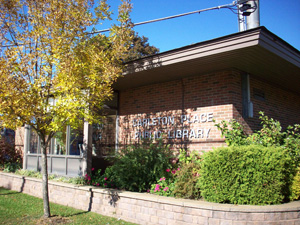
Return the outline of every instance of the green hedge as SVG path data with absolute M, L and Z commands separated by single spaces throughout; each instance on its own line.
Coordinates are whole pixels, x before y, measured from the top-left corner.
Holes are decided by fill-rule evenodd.
M 199 182 L 202 196 L 208 201 L 223 203 L 260 205 L 269 204 L 278 204 L 283 202 L 289 198 L 291 184 L 294 172 L 290 165 L 293 165 L 292 160 L 288 153 L 283 148 L 273 147 L 265 147 L 257 145 L 252 145 L 248 146 L 234 146 L 221 148 L 205 153 L 202 162 Z

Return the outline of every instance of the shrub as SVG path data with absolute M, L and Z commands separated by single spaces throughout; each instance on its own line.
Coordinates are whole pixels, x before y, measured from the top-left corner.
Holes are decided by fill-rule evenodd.
M 22 155 L 21 151 L 16 150 L 14 146 L 14 139 L 9 136 L 4 136 L 0 135 L 0 167 L 1 167 L 7 172 L 14 172 L 19 169 L 21 168 L 22 162 Z
M 115 183 L 112 178 L 114 175 L 113 168 L 111 167 L 107 167 L 104 174 L 101 173 L 101 169 L 95 171 L 93 167 L 92 169 L 92 173 L 90 174 L 86 174 L 84 178 L 85 184 L 90 185 L 102 187 L 107 188 L 114 188 L 118 187 L 115 184 Z
M 266 146 L 281 146 L 289 150 L 291 154 L 295 157 L 295 162 L 299 162 L 300 144 L 300 125 L 296 124 L 293 126 L 288 126 L 286 131 L 282 131 L 282 128 L 280 122 L 272 118 L 268 118 L 268 116 L 265 116 L 263 112 L 259 112 L 262 126 L 261 130 L 259 130 L 251 135 L 247 136 L 244 131 L 244 127 L 234 119 L 228 122 L 223 120 L 219 123 L 214 125 L 221 131 L 222 136 L 225 137 L 225 140 L 228 146 L 235 145 L 247 145 L 256 144 Z
M 300 165 L 300 125 L 296 124 L 293 126 L 288 126 L 284 132 L 281 126 L 280 122 L 266 116 L 265 116 L 263 112 L 260 112 L 260 117 L 262 126 L 261 130 L 255 132 L 251 135 L 247 137 L 244 132 L 243 126 L 234 120 L 229 122 L 225 121 L 220 121 L 222 123 L 216 124 L 217 128 L 221 131 L 222 135 L 226 138 L 226 142 L 229 146 L 236 145 L 260 145 L 268 147 L 269 146 L 276 146 L 281 148 L 286 149 L 287 153 L 291 159 L 289 166 L 289 173 L 286 179 L 286 184 L 289 188 L 289 191 L 285 191 L 291 194 L 295 192 L 291 188 L 292 183 L 291 181 L 296 178 L 296 170 Z M 296 198 L 291 196 L 290 197 L 285 196 L 285 198 L 290 199 Z M 231 127 L 231 129 L 228 128 Z
M 221 136 L 224 137 L 225 137 L 225 141 L 228 146 L 235 145 L 243 145 L 247 144 L 247 136 L 244 131 L 244 128 L 240 123 L 233 119 L 234 120 L 232 120 L 228 122 L 224 120 L 223 120 L 219 123 L 214 125 L 221 131 Z
M 136 191 L 140 192 L 145 191 L 151 188 L 151 184 L 155 183 L 158 180 L 162 177 L 167 177 L 166 169 L 171 167 L 170 158 L 171 160 L 172 154 L 168 145 L 163 144 L 162 140 L 158 140 L 157 143 L 150 141 L 145 141 L 139 145 L 131 145 L 126 149 L 120 151 L 115 160 L 114 165 L 106 169 L 105 174 L 109 183 L 114 184 L 117 188 L 124 189 L 131 191 Z
M 23 169 L 15 171 L 15 174 L 23 176 L 25 176 L 39 178 L 41 179 L 42 177 L 41 173 L 37 171 L 31 170 L 24 170 Z
M 179 171 L 176 174 L 176 181 L 175 185 L 174 194 L 177 197 L 191 199 L 198 199 L 201 197 L 201 193 L 200 188 L 198 183 L 200 168 L 201 168 L 200 164 L 193 162 L 189 163 L 186 163 L 181 166 Z
M 299 167 L 297 172 L 293 180 L 291 187 L 291 192 L 290 199 L 291 201 L 300 199 L 300 167 Z
M 195 151 L 194 151 L 189 154 L 188 155 L 186 151 L 182 150 L 180 152 L 179 161 L 179 165 L 180 169 L 176 172 L 176 179 L 174 191 L 174 195 L 177 197 L 191 199 L 198 199 L 202 196 L 199 194 L 201 194 L 198 182 L 201 166 L 201 159 L 199 154 Z
M 21 169 L 21 164 L 18 160 L 17 162 L 8 162 L 4 164 L 4 168 L 3 171 L 6 172 L 14 172 L 20 169 Z
M 293 160 L 289 153 L 283 148 L 269 147 L 265 147 L 257 145 L 252 145 L 248 146 L 235 146 L 220 148 L 210 152 L 204 153 L 203 158 L 199 182 L 201 190 L 201 195 L 208 201 L 223 203 L 242 204 L 253 204 L 257 205 L 270 204 L 280 204 L 290 196 L 289 188 L 293 178 L 292 174 L 293 166 L 291 166 Z
M 86 184 L 85 180 L 84 178 L 79 176 L 77 177 L 66 177 L 53 174 L 49 174 L 48 176 L 48 180 L 52 180 L 60 182 L 76 184 L 77 185 L 81 185 Z M 41 172 L 32 170 L 25 170 L 21 169 L 16 171 L 15 170 L 15 174 L 28 177 L 32 177 L 40 179 L 42 179 L 42 175 Z
M 282 131 L 282 128 L 280 122 L 272 118 L 268 118 L 268 116 L 265 116 L 263 112 L 260 112 L 260 118 L 262 126 L 261 130 L 258 131 L 249 137 L 247 141 L 248 143 L 259 144 L 265 146 L 280 146 L 283 144 L 286 134 L 286 133 Z
M 92 173 L 90 174 L 86 174 L 84 178 L 85 182 L 85 184 L 97 186 L 99 186 L 103 187 L 105 182 L 104 183 L 104 178 L 102 174 L 101 176 L 101 169 L 100 169 L 96 171 L 95 172 L 93 167 L 92 169 Z
M 154 194 L 165 196 L 169 196 L 174 197 L 174 193 L 175 183 L 176 182 L 175 177 L 177 170 L 173 169 L 168 169 L 165 171 L 169 174 L 168 175 L 167 177 L 161 177 L 157 182 L 157 183 L 151 185 L 151 189 L 150 192 Z

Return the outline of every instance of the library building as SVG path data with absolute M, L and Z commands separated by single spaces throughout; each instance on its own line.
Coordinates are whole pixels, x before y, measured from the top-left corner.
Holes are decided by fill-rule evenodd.
M 83 129 L 75 130 L 68 127 L 53 140 L 49 149 L 48 158 L 49 173 L 71 176 L 83 175 L 92 168 L 102 168 L 105 164 L 105 159 L 111 151 L 116 151 L 131 144 L 139 143 L 144 139 L 155 139 L 162 138 L 175 151 L 182 149 L 202 151 L 209 151 L 214 148 L 226 145 L 221 133 L 215 125 L 223 120 L 229 121 L 234 119 L 241 123 L 248 134 L 260 128 L 259 112 L 263 111 L 267 116 L 281 122 L 283 128 L 300 123 L 300 52 L 295 48 L 268 30 L 264 26 L 175 49 L 129 62 L 123 76 L 113 84 L 114 91 L 114 98 L 105 105 L 104 110 L 106 116 L 102 124 L 90 125 L 85 123 Z M 37 170 L 41 169 L 41 155 L 38 136 L 26 126 L 16 131 L 16 147 L 24 151 L 23 169 Z

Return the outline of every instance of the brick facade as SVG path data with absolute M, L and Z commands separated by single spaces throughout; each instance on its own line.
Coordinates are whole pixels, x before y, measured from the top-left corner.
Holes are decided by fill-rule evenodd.
M 215 124 L 221 121 L 235 119 L 244 125 L 245 129 L 248 134 L 260 128 L 259 112 L 263 111 L 269 117 L 280 121 L 284 129 L 289 125 L 300 124 L 300 81 L 299 77 L 300 69 L 300 52 L 262 26 L 257 28 L 198 43 L 129 62 L 124 76 L 120 78 L 113 84 L 113 88 L 118 94 L 118 102 L 115 97 L 110 104 L 106 104 L 110 121 L 105 126 L 94 127 L 93 131 L 86 132 L 85 139 L 88 144 L 87 165 L 84 166 L 89 170 L 91 162 L 91 155 L 92 151 L 94 164 L 99 164 L 109 151 L 114 151 L 117 145 L 120 149 L 126 145 L 140 142 L 142 138 L 161 137 L 175 150 L 182 148 L 201 151 L 209 151 L 215 147 L 224 146 L 225 142 Z
M 259 111 L 263 111 L 268 117 L 280 121 L 282 126 L 284 129 L 289 125 L 300 124 L 300 95 L 287 89 L 283 88 L 278 85 L 274 84 L 258 78 L 252 75 L 250 82 L 251 86 L 251 101 L 253 102 L 254 114 L 254 118 L 246 120 L 249 125 L 254 129 L 258 129 L 260 128 L 259 124 L 260 120 L 258 120 L 259 115 Z M 264 99 L 259 96 L 255 96 L 255 92 L 259 92 L 264 95 Z
M 143 138 L 151 136 L 157 137 L 163 134 L 164 136 L 174 149 L 185 148 L 192 150 L 210 150 L 214 147 L 218 147 L 224 145 L 224 140 L 215 126 L 213 120 L 218 123 L 222 120 L 227 120 L 235 119 L 242 123 L 245 127 L 247 132 L 249 133 L 260 128 L 259 111 L 263 111 L 271 118 L 279 120 L 284 127 L 300 122 L 300 96 L 297 94 L 284 89 L 279 86 L 259 79 L 254 76 L 250 75 L 250 93 L 253 106 L 254 118 L 243 118 L 241 72 L 236 70 L 225 70 L 219 72 L 204 74 L 167 82 L 160 83 L 124 90 L 119 93 L 119 113 L 120 117 L 119 124 L 119 142 L 120 146 L 138 142 Z

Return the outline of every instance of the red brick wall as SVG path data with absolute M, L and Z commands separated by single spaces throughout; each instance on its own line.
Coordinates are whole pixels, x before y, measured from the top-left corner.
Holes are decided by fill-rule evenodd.
M 250 82 L 251 88 L 251 100 L 253 104 L 254 117 L 250 119 L 246 119 L 247 122 L 252 128 L 254 130 L 260 129 L 259 111 L 262 111 L 270 118 L 280 121 L 284 130 L 288 125 L 300 124 L 300 95 L 289 91 L 280 87 L 279 85 L 269 83 L 254 76 L 251 76 Z M 253 95 L 258 91 L 264 94 L 265 99 L 264 100 Z
M 224 145 L 224 141 L 211 119 L 214 119 L 217 123 L 224 120 L 236 119 L 245 126 L 247 133 L 249 133 L 260 128 L 259 111 L 264 111 L 268 116 L 281 121 L 284 127 L 290 124 L 300 123 L 300 96 L 276 86 L 258 79 L 250 75 L 250 92 L 254 110 L 254 118 L 243 119 L 242 114 L 242 95 L 241 72 L 234 70 L 225 71 L 201 75 L 168 82 L 155 84 L 126 90 L 120 92 L 119 113 L 120 117 L 119 126 L 119 142 L 120 146 L 129 144 L 139 142 L 141 136 L 157 135 L 158 130 L 166 136 L 164 136 L 174 149 L 185 148 L 199 150 L 211 150 L 212 148 Z M 264 101 L 257 99 L 254 95 L 254 90 L 263 90 L 265 97 Z M 186 133 L 180 137 L 178 133 L 178 138 L 167 138 L 172 136 L 175 130 L 175 137 L 177 130 L 181 130 Z M 190 121 L 181 122 L 181 115 L 190 116 Z M 209 114 L 209 121 L 201 122 L 201 117 L 204 121 Z M 194 136 L 192 131 L 197 132 L 199 139 Z M 198 123 L 197 115 L 200 121 Z M 174 119 L 174 123 L 170 123 Z
M 128 89 L 119 93 L 119 136 L 118 140 L 121 147 L 131 143 L 136 143 L 140 141 L 140 134 L 146 135 L 142 132 L 151 132 L 152 135 L 157 135 L 159 130 L 165 137 L 171 136 L 165 140 L 170 144 L 173 149 L 185 148 L 199 150 L 211 150 L 212 148 L 224 145 L 224 140 L 211 120 L 214 119 L 217 123 L 224 120 L 236 119 L 244 125 L 248 133 L 260 128 L 259 111 L 264 111 L 269 117 L 280 121 L 285 129 L 289 125 L 300 123 L 300 95 L 289 91 L 251 75 L 250 76 L 250 87 L 251 101 L 253 102 L 254 118 L 243 119 L 242 114 L 242 95 L 241 72 L 233 70 L 224 71 L 201 75 L 163 83 L 154 84 L 136 88 Z M 15 143 L 17 149 L 23 150 L 24 136 L 24 128 L 21 128 L 16 131 Z M 264 95 L 264 99 L 258 98 L 255 95 L 257 91 Z M 181 115 L 190 117 L 189 122 L 187 118 L 181 123 Z M 138 127 L 137 122 L 141 120 L 142 125 Z M 177 131 L 181 131 L 181 138 Z M 146 133 L 147 137 L 150 133 Z M 144 124 L 144 119 L 147 119 Z
M 127 90 L 120 92 L 120 101 L 119 110 L 120 118 L 119 141 L 120 145 L 139 142 L 141 140 L 135 136 L 141 137 L 135 133 L 140 132 L 144 135 L 145 130 L 155 136 L 159 130 L 167 136 L 174 137 L 174 131 L 177 138 L 166 138 L 174 149 L 183 148 L 202 150 L 209 150 L 213 147 L 224 145 L 223 139 L 220 137 L 220 133 L 214 125 L 213 119 L 219 122 L 224 119 L 229 120 L 233 118 L 233 103 L 241 104 L 241 77 L 239 73 L 235 71 L 225 71 L 215 73 L 201 75 L 174 81 L 156 84 Z M 163 117 L 167 117 L 169 120 L 174 118 L 174 123 L 169 122 Z M 189 116 L 189 120 L 180 115 Z M 179 130 L 182 130 L 181 139 Z M 146 136 L 151 135 L 146 132 Z M 140 119 L 141 125 L 138 124 Z

